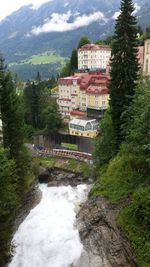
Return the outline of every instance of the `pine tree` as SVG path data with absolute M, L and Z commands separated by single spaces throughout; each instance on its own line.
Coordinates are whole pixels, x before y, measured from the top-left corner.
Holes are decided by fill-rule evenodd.
M 74 74 L 74 71 L 78 69 L 78 62 L 77 49 L 73 49 L 72 52 L 70 60 L 71 72 L 71 74 Z
M 86 44 L 90 44 L 91 43 L 89 39 L 87 38 L 89 37 L 84 36 L 80 38 L 82 39 L 79 40 L 78 48 L 77 46 L 78 49 L 82 47 L 82 46 Z
M 122 125 L 125 121 L 125 112 L 132 101 L 136 85 L 138 74 L 137 47 L 137 36 L 136 19 L 133 14 L 134 8 L 132 0 L 122 0 L 121 3 L 120 14 L 116 22 L 114 40 L 112 46 L 111 74 L 110 91 L 110 107 L 112 119 L 114 134 L 114 142 L 116 151 L 118 151 L 121 143 L 124 139 L 124 135 L 122 131 Z
M 20 179 L 18 183 L 18 189 L 23 191 L 27 173 L 30 169 L 29 164 L 29 156 L 28 156 L 25 148 L 24 147 L 24 140 L 23 125 L 24 127 L 23 116 L 22 111 L 20 107 L 20 101 L 19 97 L 16 93 L 16 90 L 10 73 L 5 70 L 3 60 L 0 60 L 2 68 L 1 67 L 0 75 L 2 78 L 0 84 L 0 99 L 1 115 L 3 126 L 3 142 L 4 148 L 9 150 L 9 156 L 10 158 L 15 160 L 16 164 L 17 173 Z

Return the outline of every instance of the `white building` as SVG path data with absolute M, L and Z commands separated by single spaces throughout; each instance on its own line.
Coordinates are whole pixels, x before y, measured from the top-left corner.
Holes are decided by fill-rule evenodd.
M 88 137 L 92 138 L 97 136 L 98 132 L 99 123 L 98 122 L 96 119 L 84 118 L 75 118 L 69 122 L 69 134 L 72 135 Z
M 87 45 L 83 45 L 79 50 L 78 48 L 78 69 L 106 69 L 106 68 L 109 63 L 111 55 L 111 47 L 107 45 L 85 44 Z

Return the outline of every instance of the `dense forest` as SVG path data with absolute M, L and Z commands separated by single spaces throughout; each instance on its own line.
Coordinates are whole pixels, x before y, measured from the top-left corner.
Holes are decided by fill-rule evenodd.
M 150 184 L 150 84 L 149 77 L 141 77 L 139 67 L 136 58 L 137 36 L 136 18 L 132 15 L 133 7 L 131 0 L 127 0 L 121 2 L 121 12 L 116 23 L 115 33 L 112 44 L 111 79 L 109 87 L 110 93 L 110 109 L 106 112 L 104 117 L 100 124 L 101 132 L 97 138 L 95 146 L 94 157 L 98 178 L 91 192 L 91 196 L 103 196 L 108 198 L 110 202 L 121 207 L 117 218 L 118 224 L 125 232 L 127 237 L 131 244 L 140 266 L 150 266 Z

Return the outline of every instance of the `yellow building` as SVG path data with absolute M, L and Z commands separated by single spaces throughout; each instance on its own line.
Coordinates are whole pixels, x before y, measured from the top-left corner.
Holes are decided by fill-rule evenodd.
M 93 86 L 89 86 L 91 87 L 88 87 L 86 94 L 87 92 L 87 108 L 96 109 L 106 110 L 108 108 L 109 104 L 109 98 L 108 89 L 104 87 L 98 88 Z
M 150 75 L 150 38 L 146 38 L 144 44 L 144 62 L 143 73 L 146 75 Z
M 69 134 L 72 135 L 87 137 L 93 138 L 97 136 L 98 132 L 98 128 L 99 124 L 97 120 L 96 119 L 82 118 L 78 119 L 77 117 L 69 122 Z
M 79 110 L 85 112 L 89 109 L 97 110 L 103 113 L 103 111 L 107 109 L 109 104 L 109 98 L 108 89 L 109 79 L 110 79 L 109 75 L 101 73 L 102 72 L 98 71 L 93 72 L 93 71 L 86 74 L 82 73 L 82 75 L 77 76 L 77 75 L 69 77 L 61 78 L 58 83 L 59 85 L 59 95 L 58 102 L 60 110 L 61 113 L 63 117 L 70 116 L 71 111 L 75 110 Z

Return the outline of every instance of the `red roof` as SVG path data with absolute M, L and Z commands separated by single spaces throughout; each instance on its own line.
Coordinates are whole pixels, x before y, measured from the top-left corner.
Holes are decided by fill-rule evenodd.
M 76 80 L 78 85 L 80 85 L 80 90 L 83 90 L 89 92 L 89 88 L 93 88 L 92 90 L 90 89 L 93 94 L 94 94 L 94 91 L 92 91 L 96 88 L 99 90 L 102 90 L 102 88 L 107 88 L 109 83 L 110 77 L 108 74 L 99 72 L 95 72 L 93 73 L 89 73 L 85 75 L 84 74 L 81 76 L 80 77 L 76 76 L 72 76 L 64 78 L 60 78 L 59 81 L 59 85 L 72 85 L 74 80 Z M 72 94 L 72 96 L 76 96 L 78 94 Z M 99 93 L 101 92 L 97 93 L 97 91 L 96 90 L 96 94 L 101 94 Z M 68 101 L 70 100 L 65 100 Z
M 111 51 L 111 47 L 108 45 L 104 45 L 90 44 L 86 44 L 84 45 L 77 51 L 81 52 L 79 51 L 92 50 L 104 50 Z
M 86 89 L 87 94 L 100 95 L 104 95 L 108 94 L 108 88 L 106 87 L 101 87 L 103 88 L 93 86 L 89 86 L 87 90 Z
M 76 76 L 68 76 L 70 77 L 61 78 L 58 80 L 58 84 L 61 85 L 72 85 L 75 80 L 77 82 L 77 84 L 81 84 L 80 83 L 81 78 Z
M 86 114 L 87 113 L 76 110 L 72 110 L 70 113 L 70 115 L 83 116 L 81 117 L 86 116 Z

